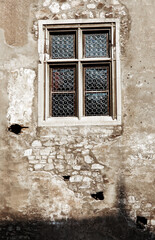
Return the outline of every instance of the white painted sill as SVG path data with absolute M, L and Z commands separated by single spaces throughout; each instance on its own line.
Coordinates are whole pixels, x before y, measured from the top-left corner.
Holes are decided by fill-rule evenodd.
M 121 117 L 118 119 L 113 120 L 112 117 L 108 116 L 100 117 L 89 116 L 91 117 L 81 117 L 81 119 L 80 119 L 77 117 L 59 117 L 47 118 L 47 120 L 45 121 L 38 121 L 38 126 L 64 126 L 95 126 L 99 125 L 108 126 L 114 126 L 121 125 Z

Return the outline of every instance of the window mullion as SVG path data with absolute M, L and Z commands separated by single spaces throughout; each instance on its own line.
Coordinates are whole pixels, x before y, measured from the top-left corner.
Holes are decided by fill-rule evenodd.
M 82 70 L 82 65 L 80 60 L 78 62 L 78 116 L 80 120 L 83 115 L 83 85 Z M 82 58 L 82 32 L 80 28 L 78 28 L 78 59 L 80 59 Z

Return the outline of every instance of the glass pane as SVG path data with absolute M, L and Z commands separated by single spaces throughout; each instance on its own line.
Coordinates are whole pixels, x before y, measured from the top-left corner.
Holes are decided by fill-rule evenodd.
M 104 68 L 98 67 L 95 67 L 91 68 L 86 68 L 85 71 L 85 90 L 88 91 L 96 91 L 100 90 L 101 91 L 107 90 L 108 86 L 108 68 L 102 67 Z
M 106 33 L 87 33 L 89 34 L 84 34 L 84 43 L 85 53 L 85 57 L 107 57 L 108 55 L 108 34 Z
M 75 87 L 75 68 L 52 68 L 52 91 L 73 91 Z
M 108 93 L 86 93 L 85 98 L 85 115 L 88 116 L 107 115 L 109 114 L 108 101 Z
M 52 35 L 52 47 L 51 45 L 52 53 L 52 58 L 55 59 L 60 59 L 75 58 L 75 49 L 74 44 L 75 34 L 61 34 L 57 35 Z
M 64 93 L 60 94 L 54 93 L 56 94 L 52 94 L 52 116 L 55 117 L 60 117 L 75 116 L 75 94 L 71 93 Z

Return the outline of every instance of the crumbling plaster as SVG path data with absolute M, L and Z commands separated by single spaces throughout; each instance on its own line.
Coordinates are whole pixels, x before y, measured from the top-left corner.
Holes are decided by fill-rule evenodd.
M 147 217 L 149 226 L 153 228 L 155 215 L 154 200 L 154 171 L 153 167 L 155 157 L 154 148 L 155 141 L 154 126 L 154 100 L 153 96 L 154 78 L 154 57 L 153 53 L 154 47 L 153 40 L 155 31 L 154 22 L 154 11 L 155 4 L 153 0 L 123 1 L 113 0 L 109 1 L 101 0 L 53 1 L 49 0 L 43 1 L 39 0 L 33 1 L 8 0 L 0 2 L 0 7 L 2 14 L 0 18 L 0 49 L 1 109 L 1 125 L 0 130 L 2 138 L 1 142 L 0 167 L 0 200 L 0 213 L 1 219 L 47 219 L 54 220 L 70 218 L 77 218 L 99 216 L 104 216 L 104 212 L 118 209 L 120 201 L 124 201 L 128 215 L 135 221 L 138 214 Z M 40 19 L 96 18 L 107 18 L 115 17 L 121 20 L 121 57 L 123 122 L 121 127 L 89 127 L 85 126 L 79 127 L 52 128 L 37 127 L 37 82 L 38 78 L 37 69 L 38 60 L 37 45 L 38 26 L 36 22 Z M 28 127 L 19 136 L 7 131 L 7 127 L 14 122 Z M 102 190 L 104 194 L 104 201 L 96 201 L 90 195 Z M 123 199 L 118 198 L 118 189 L 121 177 L 125 188 Z M 70 175 L 70 181 L 64 181 L 63 175 Z

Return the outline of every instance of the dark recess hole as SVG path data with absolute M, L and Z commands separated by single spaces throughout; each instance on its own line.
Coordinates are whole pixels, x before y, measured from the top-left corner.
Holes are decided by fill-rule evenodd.
M 96 192 L 96 194 L 91 194 L 91 197 L 97 200 L 104 200 L 103 192 Z
M 69 181 L 70 177 L 71 176 L 63 176 L 64 181 Z
M 136 223 L 138 228 L 143 229 L 145 228 L 145 225 L 147 225 L 147 219 L 145 217 L 137 216 L 137 220 Z
M 20 134 L 22 129 L 25 128 L 29 128 L 27 127 L 21 126 L 17 124 L 15 124 L 11 125 L 8 129 L 8 131 L 12 132 L 16 134 Z

